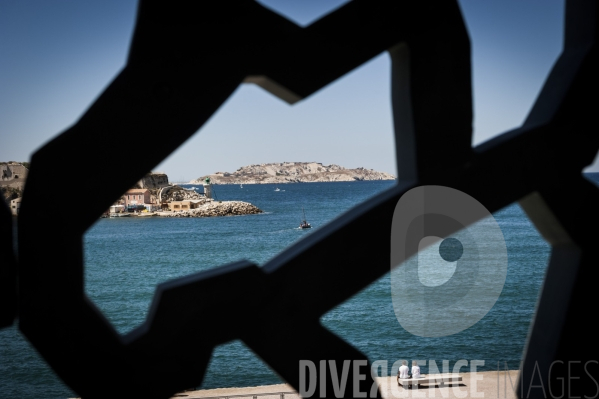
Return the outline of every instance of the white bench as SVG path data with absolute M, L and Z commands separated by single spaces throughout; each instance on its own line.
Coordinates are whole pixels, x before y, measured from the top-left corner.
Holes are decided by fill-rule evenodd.
M 398 378 L 398 385 L 411 387 L 411 385 L 418 384 L 438 384 L 442 387 L 445 383 L 462 382 L 462 377 L 457 374 L 448 374 L 437 374 L 423 375 L 419 378 Z

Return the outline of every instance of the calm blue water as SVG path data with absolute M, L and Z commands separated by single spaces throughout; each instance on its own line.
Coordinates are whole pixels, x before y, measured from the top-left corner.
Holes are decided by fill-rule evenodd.
M 289 184 L 278 186 L 281 191 L 275 192 L 276 185 L 213 186 L 218 200 L 245 200 L 264 210 L 266 214 L 215 218 L 144 218 L 101 219 L 85 234 L 86 290 L 89 296 L 119 332 L 126 333 L 143 322 L 158 283 L 242 259 L 246 259 L 262 264 L 294 242 L 312 233 L 345 210 L 390 187 L 394 182 L 370 182 Z M 414 336 L 402 329 L 395 317 L 391 301 L 389 273 L 350 300 L 325 315 L 322 320 L 324 325 L 365 353 L 372 360 L 389 360 L 389 366 L 398 359 L 436 359 L 440 368 L 442 360 L 485 359 L 487 369 L 493 369 L 499 361 L 506 361 L 511 369 L 518 367 L 549 254 L 549 247 L 542 239 L 517 205 L 512 205 L 494 214 L 506 239 L 508 254 L 508 272 L 503 292 L 494 307 L 480 322 L 463 332 L 445 338 L 424 338 Z M 0 397 L 25 397 L 68 398 L 76 395 L 58 379 L 23 337 L 13 327 L 0 331 Z M 218 347 L 215 351 L 201 388 L 263 385 L 281 382 L 277 376 L 242 344 L 237 341 Z M 314 228 L 310 230 L 296 229 L 302 217 L 302 206 L 306 211 L 306 217 Z

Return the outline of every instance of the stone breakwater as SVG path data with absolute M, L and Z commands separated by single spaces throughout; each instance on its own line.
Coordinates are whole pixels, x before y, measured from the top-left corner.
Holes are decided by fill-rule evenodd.
M 263 213 L 263 211 L 257 207 L 247 202 L 241 201 L 211 201 L 201 205 L 197 208 L 178 212 L 159 212 L 158 215 L 165 217 L 204 217 L 227 216 L 257 214 Z

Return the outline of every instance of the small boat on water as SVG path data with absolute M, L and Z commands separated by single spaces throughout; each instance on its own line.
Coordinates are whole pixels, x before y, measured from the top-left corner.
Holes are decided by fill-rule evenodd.
M 304 208 L 302 208 L 303 214 L 303 219 L 300 223 L 299 228 L 302 229 L 307 229 L 312 227 L 310 223 L 308 223 L 305 216 L 305 212 Z
M 243 184 L 240 184 L 240 188 L 243 188 Z
M 277 187 L 274 191 L 279 191 L 281 190 Z

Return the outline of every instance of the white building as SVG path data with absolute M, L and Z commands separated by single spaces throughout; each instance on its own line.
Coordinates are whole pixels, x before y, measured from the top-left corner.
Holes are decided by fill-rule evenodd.
M 22 198 L 20 196 L 19 198 L 13 199 L 10 204 L 11 212 L 14 215 L 18 215 L 20 210 L 21 202 Z

